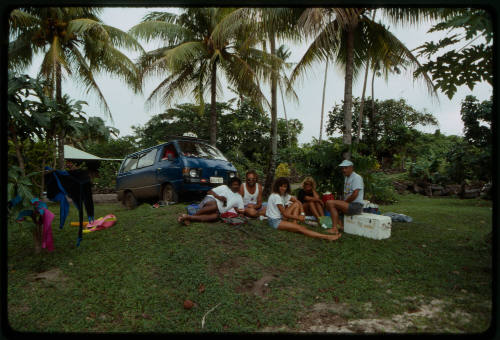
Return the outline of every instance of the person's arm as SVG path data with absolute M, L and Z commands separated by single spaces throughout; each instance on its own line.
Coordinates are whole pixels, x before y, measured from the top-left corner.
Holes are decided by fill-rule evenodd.
M 320 205 L 324 207 L 324 203 L 319 196 L 319 194 L 315 191 L 313 189 L 313 200 L 319 203 L 320 203 Z
M 215 198 L 223 202 L 227 202 L 227 198 L 225 196 L 221 196 L 217 194 L 212 190 L 209 190 L 207 193 L 207 195 L 211 195 Z
M 282 217 L 290 219 L 294 219 L 302 221 L 306 220 L 305 219 L 305 215 L 296 215 L 288 214 L 286 211 L 286 210 L 282 204 L 277 204 L 278 209 L 279 209 L 282 216 Z
M 345 200 L 345 202 L 349 203 L 353 201 L 357 198 L 358 194 L 358 193 L 360 189 L 355 189 L 357 190 L 354 190 L 352 194 L 348 197 Z
M 262 206 L 262 187 L 258 182 L 257 184 L 257 188 L 259 189 L 259 193 L 257 199 L 257 203 L 254 208 L 257 210 L 261 208 Z

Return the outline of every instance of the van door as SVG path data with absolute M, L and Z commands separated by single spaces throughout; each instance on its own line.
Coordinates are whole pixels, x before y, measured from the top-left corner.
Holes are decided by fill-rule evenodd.
M 124 190 L 131 190 L 135 194 L 135 188 L 133 185 L 133 179 L 132 177 L 133 173 L 132 171 L 136 169 L 138 159 L 138 155 L 133 155 L 126 158 L 123 162 L 117 175 L 116 184 L 116 188 L 118 192 L 118 197 L 123 197 Z
M 159 191 L 159 185 L 156 180 L 156 171 L 154 166 L 156 159 L 158 149 L 154 147 L 154 149 L 139 155 L 136 169 L 132 171 L 133 173 L 132 178 L 132 182 L 136 190 L 137 194 L 137 198 L 145 199 L 154 198 L 158 197 Z
M 161 151 L 161 156 L 159 157 L 159 161 L 156 166 L 156 175 L 157 181 L 160 185 L 167 182 L 173 185 L 175 190 L 179 190 L 181 186 L 183 181 L 182 172 L 182 162 L 179 156 L 179 154 L 173 143 L 170 143 L 165 145 Z

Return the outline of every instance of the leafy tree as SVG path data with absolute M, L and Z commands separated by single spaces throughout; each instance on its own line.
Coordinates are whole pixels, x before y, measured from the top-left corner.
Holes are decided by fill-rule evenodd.
M 27 7 L 13 10 L 10 14 L 9 21 L 10 34 L 9 51 L 9 69 L 22 70 L 31 65 L 33 58 L 36 54 L 43 54 L 43 60 L 40 69 L 39 78 L 47 81 L 46 92 L 64 107 L 67 103 L 63 102 L 62 85 L 63 73 L 77 81 L 85 87 L 87 91 L 93 91 L 97 96 L 105 112 L 112 118 L 109 108 L 94 77 L 96 73 L 105 72 L 120 76 L 136 91 L 140 90 L 135 64 L 124 54 L 117 49 L 122 47 L 138 51 L 142 50 L 141 46 L 130 36 L 124 32 L 102 23 L 98 16 L 100 9 L 95 7 Z M 58 136 L 59 161 L 57 166 L 64 167 L 63 152 L 64 136 Z
M 420 112 L 408 105 L 404 99 L 396 100 L 391 99 L 382 101 L 376 100 L 373 104 L 366 107 L 368 123 L 362 127 L 363 135 L 362 143 L 368 146 L 371 153 L 375 154 L 380 158 L 383 156 L 391 158 L 393 154 L 400 153 L 405 153 L 408 148 L 416 137 L 418 133 L 415 128 L 419 125 L 425 126 L 430 125 L 437 125 L 437 121 L 432 114 L 425 112 Z M 339 132 L 343 133 L 344 126 L 343 121 L 343 112 L 342 105 L 336 104 L 329 113 L 329 119 L 326 130 L 329 135 Z M 358 127 L 358 115 L 360 104 L 359 98 L 355 98 L 352 131 L 356 131 Z M 376 115 L 374 114 L 373 105 L 375 108 Z M 367 102 L 373 102 L 370 98 Z
M 352 87 L 353 80 L 363 63 L 367 63 L 371 60 L 377 61 L 382 60 L 392 62 L 382 64 L 394 68 L 395 62 L 399 65 L 402 61 L 415 66 L 420 66 L 415 56 L 393 35 L 382 25 L 369 18 L 370 8 L 311 8 L 304 11 L 299 21 L 302 31 L 308 36 L 312 37 L 313 41 L 292 74 L 292 81 L 305 72 L 308 67 L 316 61 L 333 60 L 345 67 L 345 79 L 343 109 L 343 142 L 349 147 L 344 157 L 349 158 L 352 135 L 352 108 L 353 104 Z M 422 16 L 432 16 L 432 12 L 421 10 L 398 10 L 382 9 L 385 15 L 395 22 L 403 22 L 412 19 L 417 23 Z M 432 92 L 432 83 L 425 72 L 418 75 L 424 77 L 429 88 Z
M 461 117 L 464 124 L 464 132 L 466 140 L 471 144 L 480 147 L 485 147 L 492 144 L 492 133 L 491 128 L 493 108 L 492 99 L 484 101 L 480 103 L 478 101 L 474 96 L 468 95 L 461 104 Z
M 256 73 L 261 71 L 262 59 L 266 55 L 252 48 L 253 43 L 244 38 L 241 28 L 237 27 L 231 30 L 225 30 L 222 23 L 224 18 L 235 10 L 230 8 L 186 8 L 178 15 L 166 12 L 153 12 L 147 15 L 140 24 L 136 25 L 130 30 L 131 34 L 147 41 L 157 39 L 162 40 L 164 46 L 144 54 L 139 61 L 142 77 L 167 73 L 168 75 L 152 93 L 147 99 L 150 104 L 155 100 L 164 105 L 169 105 L 177 95 L 189 93 L 195 98 L 200 107 L 200 112 L 204 112 L 204 95 L 206 91 L 210 92 L 211 101 L 209 121 L 209 136 L 211 145 L 216 145 L 217 137 L 217 105 L 216 101 L 218 84 L 220 76 L 224 75 L 229 84 L 251 97 L 257 102 L 261 102 L 265 100 L 258 85 Z M 237 21 L 232 25 L 239 25 Z
M 115 139 L 111 138 L 104 142 L 91 142 L 87 143 L 85 147 L 86 151 L 97 156 L 105 158 L 123 158 L 129 154 L 140 150 L 139 146 L 136 142 L 136 137 L 130 136 L 126 136 Z
M 467 85 L 471 91 L 477 83 L 485 81 L 493 85 L 493 24 L 491 16 L 487 10 L 478 8 L 462 8 L 454 10 L 458 12 L 432 27 L 429 32 L 447 31 L 446 37 L 436 42 L 427 42 L 417 48 L 418 56 L 425 56 L 429 60 L 415 71 L 415 76 L 427 72 L 431 74 L 436 88 L 442 91 L 451 99 L 455 94 L 458 86 Z M 436 57 L 442 51 L 447 51 L 440 55 Z

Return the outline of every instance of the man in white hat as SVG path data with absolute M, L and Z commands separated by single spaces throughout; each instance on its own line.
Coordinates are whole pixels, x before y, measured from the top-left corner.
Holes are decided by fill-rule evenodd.
M 343 200 L 328 200 L 326 203 L 326 207 L 331 214 L 332 224 L 332 228 L 329 232 L 334 233 L 338 233 L 337 225 L 340 229 L 344 229 L 339 217 L 339 210 L 346 215 L 354 215 L 361 214 L 363 209 L 364 184 L 362 177 L 353 171 L 353 164 L 350 160 L 345 160 L 338 166 L 340 166 L 345 177 L 343 195 Z

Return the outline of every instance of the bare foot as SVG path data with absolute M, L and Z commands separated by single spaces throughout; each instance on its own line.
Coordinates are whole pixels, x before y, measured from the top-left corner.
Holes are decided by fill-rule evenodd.
M 339 230 L 337 228 L 333 227 L 325 230 L 327 231 L 325 232 L 332 234 L 339 234 Z
M 190 222 L 188 218 L 189 215 L 185 214 L 182 214 L 181 216 L 181 220 L 183 224 L 187 226 L 188 224 L 189 226 Z
M 177 219 L 177 222 L 180 224 L 184 223 L 183 222 L 182 215 L 179 215 Z
M 338 233 L 340 234 L 334 235 L 328 235 L 328 236 L 327 240 L 330 241 L 334 241 L 340 238 L 342 234 Z

